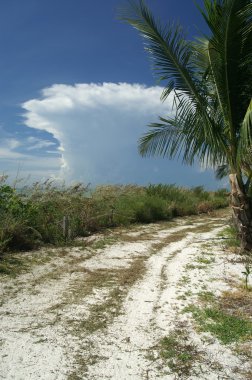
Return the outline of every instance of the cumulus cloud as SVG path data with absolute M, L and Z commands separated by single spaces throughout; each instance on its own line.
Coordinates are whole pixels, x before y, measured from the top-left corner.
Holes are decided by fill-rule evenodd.
M 144 159 L 139 156 L 137 146 L 138 139 L 146 132 L 149 123 L 157 120 L 159 115 L 172 115 L 173 95 L 169 97 L 165 103 L 161 103 L 160 96 L 163 89 L 157 86 L 147 87 L 137 84 L 118 83 L 88 84 L 71 85 L 57 84 L 43 90 L 40 98 L 30 100 L 23 103 L 24 115 L 24 123 L 33 131 L 35 129 L 49 133 L 52 137 L 53 142 L 58 141 L 56 147 L 50 144 L 50 138 L 42 143 L 33 141 L 33 146 L 42 146 L 51 149 L 46 152 L 59 152 L 62 159 L 58 161 L 61 177 L 68 181 L 81 181 L 92 185 L 110 183 L 130 183 L 143 184 L 163 182 L 174 183 L 182 185 L 194 185 L 215 183 L 212 173 L 199 173 L 198 169 L 185 167 L 176 162 L 162 159 Z
M 42 98 L 29 100 L 23 104 L 25 120 L 27 126 L 51 133 L 59 141 L 62 158 L 61 172 L 63 176 L 71 180 L 79 180 L 95 184 L 102 183 L 151 182 L 152 175 L 156 176 L 159 171 L 156 163 L 144 160 L 139 155 L 137 149 L 137 142 L 139 138 L 146 130 L 146 126 L 149 122 L 157 120 L 158 115 L 172 112 L 172 98 L 164 104 L 160 103 L 161 87 L 147 87 L 136 84 L 132 85 L 125 83 L 118 84 L 112 83 L 97 84 L 55 85 L 42 91 Z

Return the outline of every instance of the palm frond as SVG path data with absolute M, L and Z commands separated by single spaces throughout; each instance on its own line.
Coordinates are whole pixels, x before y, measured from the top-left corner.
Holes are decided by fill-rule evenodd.
M 201 116 L 199 110 L 191 108 L 189 101 L 188 104 L 183 106 L 174 118 L 160 118 L 160 123 L 153 123 L 149 125 L 150 129 L 139 141 L 139 151 L 142 156 L 154 156 L 156 155 L 170 158 L 181 157 L 183 162 L 192 165 L 196 158 L 201 162 L 207 165 L 211 166 L 219 164 L 225 160 L 227 147 L 218 132 L 219 128 L 216 125 L 216 131 L 214 134 L 214 128 L 208 130 L 206 135 L 204 126 L 205 122 L 205 115 Z M 212 125 L 215 123 L 212 120 Z
M 252 46 L 251 21 L 252 9 L 250 0 L 204 0 L 205 10 L 200 10 L 207 23 L 212 33 L 209 39 L 209 63 L 211 66 L 212 77 L 214 80 L 216 92 L 227 128 L 226 132 L 229 134 L 230 144 L 236 145 L 239 132 L 240 124 L 246 111 L 247 93 L 252 90 L 251 83 L 248 85 L 248 77 L 251 77 L 251 64 L 247 65 L 251 60 Z
M 251 100 L 248 107 L 248 108 L 241 126 L 239 144 L 239 149 L 238 147 L 239 152 L 239 156 L 238 157 L 240 161 L 244 161 L 244 156 L 246 157 L 248 150 L 251 150 L 252 146 L 252 98 Z
M 160 23 L 156 21 L 147 6 L 145 5 L 143 0 L 138 2 L 128 1 L 129 6 L 125 9 L 121 11 L 120 18 L 131 25 L 138 30 L 144 39 L 146 51 L 150 54 L 153 64 L 154 71 L 159 78 L 166 79 L 167 83 L 161 98 L 164 101 L 172 90 L 176 89 L 191 97 L 197 99 L 198 95 L 197 85 L 197 81 L 193 79 L 194 69 L 191 64 L 190 58 L 192 54 L 192 46 L 185 40 L 185 36 L 181 26 L 170 22 L 166 27 L 162 27 Z
M 224 177 L 228 176 L 230 170 L 228 165 L 226 164 L 225 164 L 218 166 L 215 170 L 215 175 L 216 179 L 220 179 L 219 180 L 224 178 Z
M 251 145 L 252 136 L 251 127 L 251 108 L 247 106 L 252 96 L 252 5 L 251 0 L 204 0 L 204 9 L 200 10 L 210 29 L 210 35 L 192 42 L 187 40 L 181 26 L 173 23 L 163 27 L 159 21 L 155 19 L 143 0 L 133 1 L 129 0 L 127 9 L 121 12 L 120 18 L 130 24 L 139 31 L 144 39 L 145 48 L 150 55 L 153 63 L 153 67 L 160 80 L 165 82 L 165 87 L 161 97 L 164 102 L 173 91 L 176 110 L 175 118 L 160 118 L 158 123 L 151 124 L 150 129 L 140 140 L 139 147 L 140 153 L 144 156 L 160 155 L 168 158 L 181 157 L 185 163 L 192 164 L 196 158 L 202 163 L 216 166 L 225 165 L 237 173 L 240 178 L 250 170 L 247 166 L 245 160 L 245 153 Z

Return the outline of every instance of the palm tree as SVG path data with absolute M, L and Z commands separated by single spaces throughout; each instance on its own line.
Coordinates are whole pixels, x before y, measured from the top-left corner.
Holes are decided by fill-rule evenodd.
M 152 59 L 154 69 L 158 76 L 159 80 L 166 83 L 161 98 L 163 102 L 172 93 L 174 97 L 175 116 L 160 117 L 159 122 L 151 124 L 148 132 L 140 139 L 139 146 L 140 153 L 144 156 L 160 155 L 164 157 L 174 158 L 180 156 L 185 163 L 192 165 L 196 160 L 204 164 L 218 169 L 219 176 L 223 173 L 229 175 L 231 190 L 231 205 L 236 226 L 244 249 L 248 250 L 252 249 L 252 199 L 251 195 L 252 163 L 251 154 L 252 138 L 252 0 L 204 0 L 204 9 L 199 9 L 209 28 L 209 36 L 204 36 L 192 41 L 187 40 L 181 26 L 170 23 L 164 27 L 155 19 L 143 0 L 130 1 L 120 13 L 120 18 L 130 24 L 140 32 L 145 42 L 145 47 Z

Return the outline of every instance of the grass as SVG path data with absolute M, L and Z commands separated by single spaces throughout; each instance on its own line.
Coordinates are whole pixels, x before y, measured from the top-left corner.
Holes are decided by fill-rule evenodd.
M 252 334 L 252 324 L 251 320 L 252 310 L 252 295 L 249 289 L 248 283 L 239 289 L 236 281 L 231 287 L 235 290 L 223 292 L 221 297 L 217 297 L 206 289 L 198 293 L 199 305 L 189 305 L 183 310 L 186 312 L 191 312 L 194 319 L 200 331 L 209 332 L 219 340 L 223 344 L 229 344 L 236 343 L 238 348 L 247 343 L 251 344 Z M 225 241 L 225 246 L 227 250 L 237 254 L 237 258 L 234 262 L 241 262 L 248 265 L 248 256 L 240 252 L 237 248 L 240 244 L 237 239 L 236 230 L 232 227 L 228 227 L 219 234 Z M 216 259 L 212 256 L 203 254 L 197 258 L 197 263 L 207 265 L 213 263 Z M 246 276 L 248 276 L 246 271 Z
M 104 238 L 103 238 L 94 242 L 90 245 L 91 248 L 95 250 L 103 249 L 108 246 L 113 244 L 118 240 L 114 237 L 106 237 Z
M 79 320 L 77 319 L 69 319 L 66 327 L 70 333 L 78 337 L 82 343 L 82 337 L 85 337 L 84 341 L 87 342 L 87 336 L 97 332 L 102 333 L 112 322 L 116 316 L 120 315 L 123 302 L 129 290 L 144 274 L 146 270 L 145 263 L 145 257 L 139 256 L 132 260 L 131 264 L 128 268 L 109 270 L 101 270 L 91 271 L 81 280 L 72 284 L 72 294 L 69 298 L 69 291 L 63 302 L 73 307 L 86 297 L 90 296 L 98 290 L 103 292 L 103 299 L 90 306 L 87 318 Z M 86 356 L 79 355 L 75 358 L 78 369 L 78 373 L 82 372 L 84 374 L 88 365 L 99 359 L 92 348 L 92 341 L 89 347 L 83 347 L 83 352 L 86 352 Z M 69 375 L 68 379 L 74 379 L 78 374 L 74 372 Z
M 145 258 L 141 256 L 133 260 L 129 268 L 119 269 L 112 271 L 103 271 L 103 276 L 98 278 L 99 287 L 110 287 L 111 289 L 103 302 L 91 306 L 90 311 L 90 316 L 79 324 L 78 328 L 85 331 L 90 334 L 98 330 L 106 328 L 108 324 L 112 321 L 115 316 L 119 315 L 122 303 L 129 289 L 135 282 L 141 278 L 146 269 L 144 264 Z M 93 285 L 97 286 L 97 278 L 93 278 Z
M 28 255 L 28 254 L 20 256 L 19 254 L 15 253 L 14 253 L 3 254 L 0 260 L 0 276 L 6 276 L 15 277 L 30 270 L 32 266 L 39 264 L 42 264 L 51 260 L 51 259 L 50 255 L 43 256 L 45 255 Z
M 3 258 L 0 263 L 0 275 L 10 275 L 14 277 L 26 268 L 26 265 L 24 264 L 24 260 L 21 259 L 14 256 L 10 256 L 12 257 Z
M 225 239 L 225 244 L 227 248 L 231 248 L 234 250 L 240 247 L 240 242 L 237 236 L 237 233 L 235 228 L 231 225 L 230 225 L 220 232 L 219 235 L 221 238 Z
M 197 261 L 198 263 L 207 265 L 212 263 L 215 262 L 215 258 L 211 257 L 212 258 L 207 258 L 203 256 L 201 256 L 197 258 Z
M 252 310 L 252 294 L 243 289 L 243 290 L 228 291 L 224 292 L 221 297 L 217 298 L 212 292 L 204 291 L 198 293 L 198 297 L 201 303 L 201 306 L 190 305 L 183 310 L 186 312 L 190 312 L 197 323 L 201 332 L 202 331 L 209 332 L 220 340 L 224 344 L 237 343 L 251 341 L 252 337 L 252 324 L 251 320 Z
M 162 339 L 159 344 L 160 357 L 163 359 L 164 364 L 168 366 L 171 372 L 172 373 L 178 375 L 180 379 L 186 376 L 190 376 L 192 370 L 200 356 L 199 352 L 194 345 L 189 340 L 185 330 L 179 330 L 177 329 L 167 336 Z
M 213 292 L 207 291 L 202 291 L 197 294 L 200 301 L 206 303 L 211 303 L 215 302 L 216 298 Z
M 208 332 L 217 337 L 223 344 L 228 344 L 243 341 L 250 338 L 252 333 L 252 323 L 244 318 L 238 317 L 220 309 L 217 307 L 209 307 L 201 308 L 194 305 L 190 305 L 183 310 L 186 312 L 191 312 L 195 320 L 198 324 L 201 331 Z

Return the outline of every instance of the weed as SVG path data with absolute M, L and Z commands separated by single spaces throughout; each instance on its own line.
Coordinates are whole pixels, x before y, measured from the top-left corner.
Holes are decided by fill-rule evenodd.
M 11 277 L 15 277 L 20 274 L 26 272 L 34 265 L 40 263 L 44 263 L 44 259 L 42 257 L 36 256 L 20 255 L 12 253 L 7 254 L 3 255 L 0 259 L 0 276 L 3 275 L 7 275 Z
M 202 257 L 198 257 L 197 260 L 198 263 L 207 265 L 212 263 L 215 262 L 215 258 L 208 258 L 201 256 Z
M 251 292 L 247 292 L 243 287 L 242 289 L 238 289 L 234 291 L 227 291 L 223 292 L 222 296 L 219 300 L 219 306 L 224 310 L 225 310 L 231 314 L 239 317 L 241 316 L 248 320 L 251 318 L 252 312 L 252 296 Z
M 182 286 L 190 283 L 190 279 L 188 275 L 183 275 L 180 280 L 179 283 L 180 286 Z
M 188 342 L 188 338 L 183 330 L 175 330 L 169 335 L 165 337 L 161 340 L 159 344 L 160 348 L 160 356 L 164 361 L 164 362 L 169 368 L 172 373 L 176 373 L 179 377 L 184 376 L 189 376 L 193 367 L 200 355 L 197 349 L 192 343 Z
M 212 303 L 214 302 L 216 298 L 214 294 L 215 293 L 213 293 L 209 291 L 202 291 L 198 293 L 198 297 L 201 302 Z

